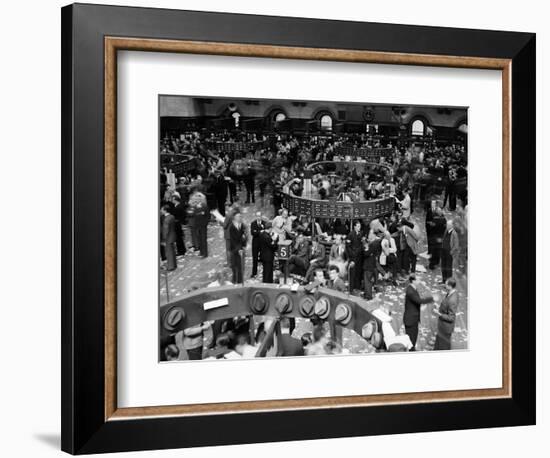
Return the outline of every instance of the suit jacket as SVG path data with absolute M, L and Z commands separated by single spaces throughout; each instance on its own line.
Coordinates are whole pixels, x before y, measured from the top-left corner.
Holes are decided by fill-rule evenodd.
M 187 215 L 186 214 L 186 209 L 184 204 L 180 202 L 179 204 L 174 207 L 174 213 L 173 213 L 176 220 L 179 224 L 184 224 L 186 220 Z
M 426 211 L 425 222 L 426 234 L 429 241 L 433 238 L 434 218 L 435 216 L 431 206 L 431 205 L 430 201 L 428 207 Z
M 261 221 L 259 224 L 257 220 L 255 220 L 251 223 L 250 228 L 250 230 L 252 238 L 252 244 L 255 245 L 259 244 L 259 236 L 262 230 L 264 229 L 265 225 L 264 221 Z
M 413 229 L 407 226 L 404 226 L 405 233 L 404 234 L 405 239 L 406 243 L 411 249 L 411 251 L 415 254 L 419 253 L 418 252 L 418 240 L 419 238 L 417 232 Z
M 269 263 L 274 261 L 275 255 L 278 245 L 277 240 L 273 240 L 270 233 L 265 231 L 262 231 L 259 236 L 260 252 L 260 261 L 263 263 Z
M 459 240 L 457 232 L 453 229 L 450 233 L 447 229 L 443 235 L 442 244 L 442 249 L 450 251 L 452 256 L 458 256 L 460 249 L 459 244 Z
M 310 245 L 308 240 L 304 239 L 302 239 L 302 240 L 298 242 L 294 249 L 295 249 L 294 255 L 309 261 L 310 255 Z
M 240 230 L 232 223 L 229 230 L 230 240 L 229 238 L 230 244 L 230 252 L 234 254 L 238 253 L 238 251 L 245 248 L 247 240 L 246 235 L 246 230 L 244 224 L 241 224 Z
M 310 262 L 314 260 L 315 259 L 317 259 L 316 264 L 319 267 L 324 267 L 327 263 L 326 250 L 325 246 L 321 243 L 317 243 L 317 247 L 316 248 L 312 253 L 310 257 Z
M 174 215 L 168 214 L 164 216 L 162 224 L 161 241 L 167 243 L 175 243 L 177 238 L 176 233 L 176 221 Z
M 283 334 L 278 338 L 277 345 L 277 356 L 304 356 L 304 349 L 301 340 L 293 337 L 287 334 Z
M 347 239 L 348 240 L 347 247 L 347 252 L 349 259 L 354 260 L 360 259 L 363 248 L 363 245 L 361 240 L 364 234 L 360 231 L 358 235 L 354 230 L 348 234 Z
M 403 322 L 405 326 L 410 326 L 415 324 L 420 321 L 420 305 L 431 302 L 432 298 L 430 297 L 422 299 L 419 294 L 417 290 L 411 285 L 409 285 L 406 290 L 405 299 L 405 309 L 403 318 Z
M 443 236 L 445 232 L 446 228 L 446 219 L 442 216 L 435 216 L 433 219 L 432 238 L 434 245 L 441 246 Z
M 230 240 L 230 228 L 232 225 L 232 223 L 234 215 L 234 211 L 229 211 L 226 215 L 223 223 L 224 235 L 225 240 Z
M 228 186 L 224 176 L 220 175 L 216 180 L 214 188 L 214 192 L 215 192 L 217 198 L 222 200 L 226 198 L 228 193 Z
M 455 290 L 446 296 L 441 303 L 439 310 L 441 314 L 438 320 L 438 334 L 445 335 L 450 335 L 454 330 L 456 315 L 458 304 L 458 292 Z
M 368 246 L 368 249 L 364 249 L 363 254 L 363 261 L 362 266 L 363 270 L 370 272 L 374 272 L 376 269 L 376 263 L 379 253 L 376 246 L 375 247 L 375 242 L 371 242 Z M 378 243 L 378 247 L 381 247 L 380 243 Z

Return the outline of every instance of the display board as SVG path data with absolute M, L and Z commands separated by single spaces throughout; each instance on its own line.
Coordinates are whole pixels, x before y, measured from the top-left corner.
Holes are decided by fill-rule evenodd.
M 379 157 L 389 158 L 393 157 L 394 148 L 358 148 L 351 146 L 339 146 L 335 148 L 335 153 L 339 155 L 346 156 L 359 157 L 367 159 L 374 160 L 381 158 Z
M 266 148 L 268 145 L 267 141 L 237 142 L 207 141 L 207 147 L 215 150 L 219 152 L 237 152 L 235 151 L 244 152 L 255 152 L 257 149 Z
M 391 213 L 395 206 L 395 199 L 390 197 L 368 201 L 358 202 L 343 202 L 331 200 L 322 200 L 293 196 L 283 192 L 283 206 L 288 209 L 291 213 L 315 218 L 366 219 L 370 220 Z
M 190 155 L 182 154 L 164 154 L 160 153 L 160 161 L 161 169 L 165 169 L 173 172 L 176 176 L 180 176 L 188 172 L 192 171 L 196 168 L 197 164 L 196 158 Z

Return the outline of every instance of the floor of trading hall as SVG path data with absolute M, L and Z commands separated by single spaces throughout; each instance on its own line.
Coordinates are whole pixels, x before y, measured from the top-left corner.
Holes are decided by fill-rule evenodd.
M 203 286 L 215 280 L 214 275 L 226 265 L 226 251 L 223 230 L 220 224 L 212 221 L 208 226 L 208 258 L 202 258 L 199 253 L 188 250 L 186 254 L 177 258 L 177 270 L 168 273 L 160 271 L 160 305 L 178 300 L 194 283 Z M 441 282 L 441 270 L 438 266 L 435 270 L 428 270 L 427 247 L 424 210 L 416 208 L 411 218 L 420 228 L 422 236 L 417 263 L 417 277 L 430 291 L 444 294 L 444 288 Z M 456 324 L 452 339 L 452 349 L 466 349 L 468 345 L 467 284 L 466 275 L 457 278 L 457 289 L 461 298 L 457 312 Z M 375 300 L 380 300 L 391 311 L 393 320 L 402 326 L 406 281 L 396 287 L 381 281 L 383 287 Z M 437 322 L 429 305 L 422 308 L 417 345 L 417 350 L 428 350 L 433 348 Z M 261 199 L 257 197 L 255 204 L 242 204 L 241 208 L 245 224 L 249 228 L 255 214 L 259 209 L 269 220 L 273 218 L 273 207 L 267 200 L 262 207 Z M 343 335 L 343 346 L 353 353 L 369 351 L 364 340 L 353 332 L 347 330 Z M 247 283 L 258 281 L 250 279 L 252 267 L 250 242 L 246 251 L 246 256 L 244 277 Z M 185 228 L 185 244 L 190 247 L 190 232 Z M 298 325 L 295 333 L 300 334 L 306 331 L 304 322 L 302 326 Z M 240 201 L 244 203 L 245 193 L 244 186 L 240 193 Z M 259 274 L 257 278 L 261 278 L 261 264 L 259 264 Z M 446 212 L 446 217 L 452 216 L 451 212 Z

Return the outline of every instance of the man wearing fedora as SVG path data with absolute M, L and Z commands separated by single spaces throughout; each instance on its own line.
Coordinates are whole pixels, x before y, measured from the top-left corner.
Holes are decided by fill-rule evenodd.
M 405 327 L 405 331 L 411 340 L 412 346 L 411 351 L 415 351 L 415 348 L 418 335 L 418 325 L 420 321 L 420 309 L 422 304 L 425 304 L 433 301 L 432 297 L 421 298 L 421 297 L 417 290 L 419 282 L 415 274 L 411 274 L 409 277 L 409 284 L 406 290 L 405 297 L 405 309 L 403 319 L 403 323 Z
M 439 307 L 434 308 L 433 313 L 438 316 L 438 327 L 434 350 L 451 350 L 451 338 L 455 325 L 456 313 L 458 305 L 458 293 L 456 290 L 456 281 L 452 278 L 448 278 L 445 283 L 445 287 L 447 291 L 446 295 L 443 299 Z

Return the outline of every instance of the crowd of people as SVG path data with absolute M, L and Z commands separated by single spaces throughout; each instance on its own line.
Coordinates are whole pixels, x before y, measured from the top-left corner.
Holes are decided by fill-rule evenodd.
M 245 283 L 245 258 L 252 257 L 251 278 L 264 283 L 294 281 L 309 289 L 321 286 L 347 292 L 370 300 L 387 285 L 407 285 L 404 325 L 414 347 L 418 330 L 416 313 L 409 312 L 431 298 L 415 297 L 418 254 L 425 249 L 421 241 L 426 238 L 429 261 L 428 269 L 441 269 L 441 283 L 456 297 L 456 275 L 466 274 L 467 256 L 467 155 L 461 145 L 439 146 L 435 143 L 421 147 L 393 147 L 388 143 L 381 145 L 392 149 L 392 154 L 380 159 L 381 169 L 362 174 L 353 166 L 338 174 L 315 173 L 311 180 L 310 196 L 320 199 L 341 196 L 352 201 L 376 199 L 382 194 L 395 196 L 394 210 L 373 220 L 361 219 L 347 220 L 335 218 L 315 219 L 290 212 L 282 206 L 282 192 L 286 191 L 299 196 L 303 194 L 307 166 L 320 161 L 346 161 L 337 155 L 338 147 L 344 145 L 364 146 L 367 140 L 361 135 L 343 138 L 294 136 L 259 137 L 247 138 L 258 149 L 221 152 L 207 147 L 209 141 L 217 140 L 193 133 L 180 138 L 165 137 L 161 145 L 162 154 L 190 154 L 197 158 L 195 170 L 170 180 L 168 170 L 163 170 L 160 181 L 161 235 L 161 266 L 168 271 L 174 271 L 190 251 L 204 257 L 209 255 L 207 232 L 215 225 L 223 227 L 226 251 L 224 277 L 215 279 L 216 285 Z M 221 342 L 213 342 L 211 347 L 226 346 L 224 355 L 249 354 L 257 343 L 231 330 L 215 334 L 224 336 Z M 448 320 L 457 306 L 448 293 L 435 313 Z M 248 224 L 243 217 L 243 208 L 257 200 L 259 209 Z M 415 208 L 425 203 L 425 230 L 420 227 L 418 218 L 412 218 Z M 317 352 L 323 337 L 319 331 L 303 349 Z M 181 336 L 181 346 L 192 360 L 189 343 L 194 334 Z M 437 343 L 439 349 L 445 349 L 450 340 L 443 332 Z M 289 255 L 283 260 L 277 255 L 282 242 L 288 247 Z M 226 133 L 223 141 L 238 140 Z M 192 240 L 185 240 L 185 227 Z

